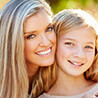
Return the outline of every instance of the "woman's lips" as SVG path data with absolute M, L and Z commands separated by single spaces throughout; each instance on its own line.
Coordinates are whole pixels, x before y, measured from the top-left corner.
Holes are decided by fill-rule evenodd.
M 52 52 L 52 47 L 50 47 L 47 49 L 36 52 L 37 55 L 44 56 L 50 55 Z

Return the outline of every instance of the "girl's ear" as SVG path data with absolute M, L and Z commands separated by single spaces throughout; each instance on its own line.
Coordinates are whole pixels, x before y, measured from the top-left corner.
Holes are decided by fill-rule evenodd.
M 96 35 L 97 37 L 98 40 L 98 35 Z
M 95 47 L 95 57 L 96 55 L 98 51 L 97 52 L 97 47 Z
M 98 50 L 98 35 L 96 35 L 96 41 L 97 39 L 96 43 L 95 52 L 95 56 L 97 54 Z

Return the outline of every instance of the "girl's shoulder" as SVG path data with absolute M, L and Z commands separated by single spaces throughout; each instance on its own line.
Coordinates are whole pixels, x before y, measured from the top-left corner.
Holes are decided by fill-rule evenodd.
M 91 89 L 83 93 L 71 96 L 60 96 L 52 95 L 45 93 L 44 93 L 37 98 L 80 98 L 86 94 L 93 94 L 97 92 L 98 92 L 98 83 L 96 83 Z

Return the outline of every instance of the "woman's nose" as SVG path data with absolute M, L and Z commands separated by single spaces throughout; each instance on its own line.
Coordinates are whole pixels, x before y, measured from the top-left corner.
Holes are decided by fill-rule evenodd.
M 42 34 L 41 38 L 39 39 L 41 39 L 40 42 L 40 46 L 49 46 L 50 44 L 50 42 L 48 38 L 45 34 Z

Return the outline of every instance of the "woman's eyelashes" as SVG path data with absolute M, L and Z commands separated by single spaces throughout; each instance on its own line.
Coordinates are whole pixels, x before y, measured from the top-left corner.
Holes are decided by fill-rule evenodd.
M 35 38 L 36 35 L 35 34 L 31 34 L 27 36 L 26 39 L 31 39 Z
M 47 28 L 46 31 L 47 32 L 51 32 L 55 29 L 53 28 L 55 27 L 51 26 Z
M 50 32 L 54 31 L 54 27 L 53 26 L 49 26 L 46 30 L 46 31 L 43 32 Z M 26 39 L 32 39 L 36 37 L 36 34 L 28 34 L 30 35 L 26 36 Z

